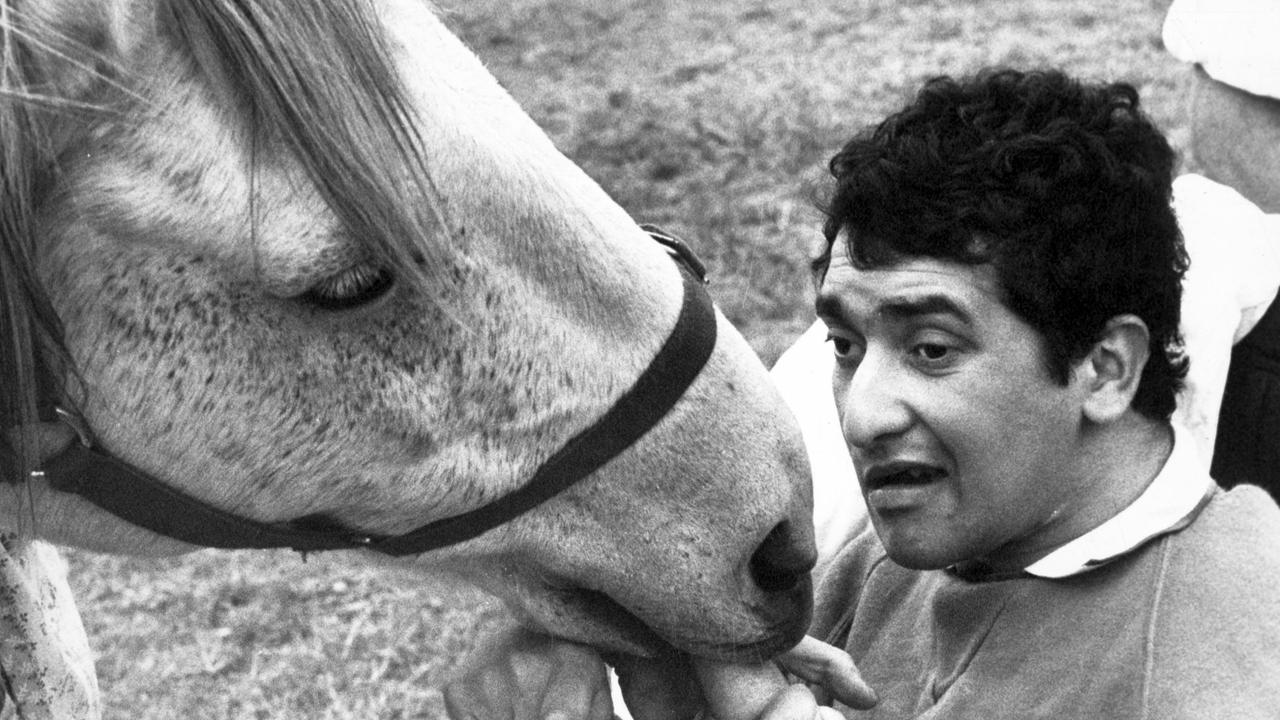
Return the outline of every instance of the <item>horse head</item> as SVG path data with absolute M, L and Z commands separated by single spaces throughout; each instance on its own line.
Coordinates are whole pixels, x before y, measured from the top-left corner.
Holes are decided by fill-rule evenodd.
M 100 550 L 143 554 L 185 551 L 191 547 L 125 522 L 79 497 L 50 487 L 19 427 L 31 427 L 52 403 L 66 408 L 99 450 L 216 510 L 261 523 L 291 522 L 386 538 L 475 510 L 519 491 L 553 455 L 608 412 L 645 371 L 674 328 L 686 293 L 680 268 L 598 186 L 561 154 L 427 5 L 413 0 L 110 0 L 0 0 L 4 46 L 0 117 L 4 189 L 0 264 L 5 472 L 2 528 Z M 476 536 L 407 561 L 459 574 L 504 597 L 532 626 L 620 651 L 653 652 L 669 645 L 701 655 L 770 655 L 796 641 L 807 623 L 812 545 L 807 467 L 795 426 L 749 347 L 718 313 L 716 340 L 702 369 L 664 417 L 596 471 L 532 509 Z

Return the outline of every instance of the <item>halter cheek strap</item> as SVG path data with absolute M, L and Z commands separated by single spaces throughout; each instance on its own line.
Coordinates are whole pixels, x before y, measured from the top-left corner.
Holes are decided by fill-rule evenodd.
M 225 549 L 290 548 L 305 552 L 338 549 L 368 548 L 393 556 L 413 555 L 457 543 L 477 536 L 528 511 L 586 477 L 632 445 L 664 417 L 698 375 L 716 346 L 716 316 L 706 288 L 705 268 L 682 241 L 651 226 L 642 226 L 655 240 L 665 245 L 679 265 L 684 283 L 682 306 L 676 325 L 648 368 L 600 419 L 577 435 L 541 465 L 529 482 L 517 490 L 477 509 L 430 523 L 402 535 L 386 536 L 365 534 L 343 528 L 320 516 L 281 522 L 261 522 L 229 513 L 181 492 L 117 458 L 93 447 L 86 429 L 76 428 L 82 440 L 46 462 L 40 472 L 55 490 L 75 494 L 130 523 L 188 544 Z

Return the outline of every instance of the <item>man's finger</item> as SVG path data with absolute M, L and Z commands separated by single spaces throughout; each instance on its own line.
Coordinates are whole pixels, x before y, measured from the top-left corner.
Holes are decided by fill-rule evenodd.
M 452 720 L 493 720 L 498 717 L 513 720 L 608 720 L 612 713 L 605 665 L 597 653 L 587 647 L 548 637 L 516 627 L 495 633 L 483 640 L 458 673 L 444 686 L 445 707 Z
M 541 718 L 548 720 L 610 720 L 613 714 L 607 668 L 597 653 L 585 646 L 565 645 L 558 650 L 557 657 L 561 662 L 557 667 L 553 668 L 541 704 Z
M 609 674 L 606 669 L 605 678 L 605 683 L 603 687 L 598 688 L 591 701 L 591 720 L 618 720 L 614 709 L 612 685 L 609 681 Z
M 720 720 L 753 720 L 757 718 L 772 717 L 771 710 L 788 697 L 788 690 L 800 689 L 813 703 L 811 694 L 802 686 L 791 686 L 776 665 L 771 662 L 765 662 L 748 664 L 696 658 L 693 662 L 695 672 L 702 689 L 710 715 Z M 778 715 L 779 720 L 789 720 L 799 711 L 792 709 L 788 714 Z M 807 716 L 802 720 L 812 720 Z
M 877 697 L 874 691 L 862 678 L 851 657 L 846 653 L 813 637 L 807 636 L 797 645 L 777 658 L 777 662 L 787 672 L 808 682 L 825 687 L 841 702 L 855 709 L 869 709 L 877 703 Z
M 624 655 L 609 656 L 607 660 L 615 668 L 626 706 L 634 720 L 691 720 L 704 710 L 704 702 L 687 655 L 673 654 L 657 658 L 641 658 Z
M 839 712 L 831 708 L 820 707 L 813 695 L 804 685 L 791 685 L 776 694 L 774 698 L 756 720 L 825 720 L 831 716 L 826 711 L 835 713 L 835 717 L 843 719 Z
M 473 720 L 475 716 L 475 708 L 480 706 L 482 702 L 480 696 L 472 686 L 458 681 L 445 686 L 443 690 L 443 697 L 448 717 L 452 720 Z

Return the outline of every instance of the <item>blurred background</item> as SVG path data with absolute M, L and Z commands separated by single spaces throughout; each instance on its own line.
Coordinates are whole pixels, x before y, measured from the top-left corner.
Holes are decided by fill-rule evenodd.
M 899 107 L 924 79 L 998 64 L 1022 68 L 1058 66 L 1087 79 L 1128 81 L 1140 90 L 1145 107 L 1180 150 L 1187 145 L 1184 105 L 1187 71 L 1164 52 L 1159 31 L 1167 0 L 600 0 L 440 0 L 444 17 L 559 146 L 640 221 L 657 223 L 685 238 L 710 266 L 714 298 L 768 364 L 812 321 L 807 262 L 820 226 L 812 199 L 821 192 L 826 160 L 848 135 Z M 502 607 L 472 591 L 373 566 L 349 555 L 209 551 L 169 560 L 134 560 L 70 552 L 72 581 L 96 657 L 108 719 L 443 718 L 438 684 L 484 629 L 505 621 Z

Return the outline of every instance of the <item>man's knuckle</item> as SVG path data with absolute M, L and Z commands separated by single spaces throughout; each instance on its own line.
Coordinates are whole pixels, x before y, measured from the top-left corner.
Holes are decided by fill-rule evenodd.
M 858 671 L 852 658 L 846 655 L 842 655 L 829 660 L 829 672 L 846 673 L 854 673 Z

